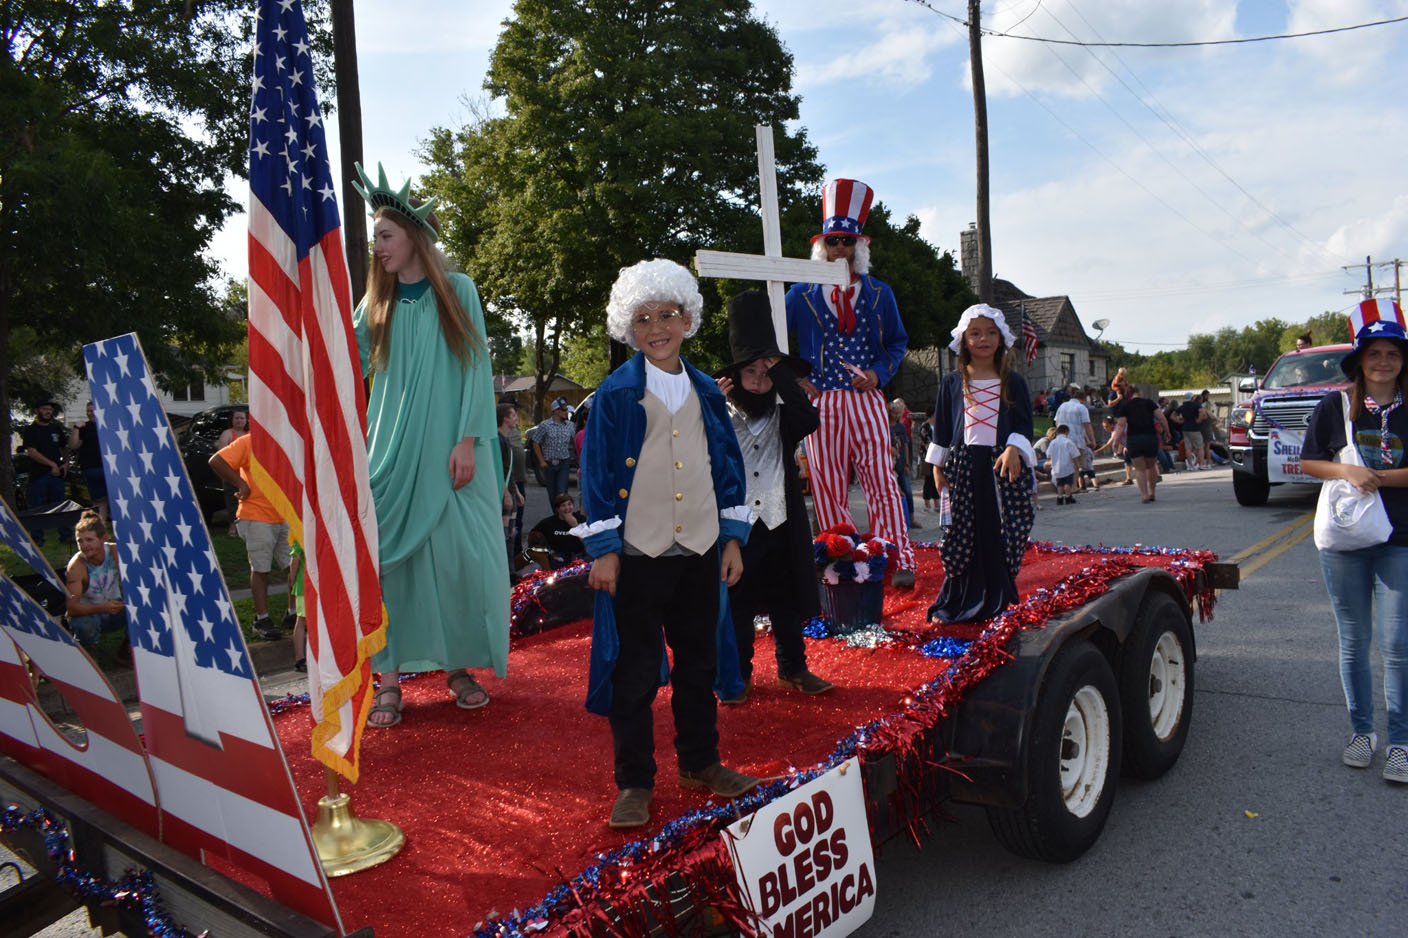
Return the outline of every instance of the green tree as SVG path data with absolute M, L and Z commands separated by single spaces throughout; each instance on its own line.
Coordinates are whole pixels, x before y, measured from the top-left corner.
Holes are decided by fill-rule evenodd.
M 60 363 L 48 391 L 79 373 L 81 343 L 135 330 L 161 384 L 178 387 L 195 378 L 213 377 L 243 329 L 242 318 L 226 316 L 208 247 L 224 219 L 238 207 L 224 192 L 227 176 L 245 174 L 252 20 L 244 0 L 186 0 L 182 3 L 23 0 L 0 4 L 0 26 L 9 54 L 0 64 L 0 287 L 0 446 L 0 489 L 8 499 L 13 491 L 10 365 L 15 362 L 12 338 L 23 328 L 26 348 L 46 361 Z
M 687 263 L 700 247 L 756 251 L 760 240 L 753 124 L 769 124 L 775 129 L 780 202 L 814 199 L 821 173 L 804 132 L 782 129 L 798 117 L 798 101 L 791 91 L 793 60 L 771 27 L 755 18 L 747 0 L 685 0 L 669 4 L 637 0 L 518 0 L 493 52 L 485 88 L 504 104 L 502 117 L 480 112 L 461 130 L 436 129 L 427 142 L 425 192 L 442 197 L 445 244 L 474 275 L 488 308 L 529 334 L 540 391 L 561 368 L 563 349 L 603 322 L 609 289 L 621 267 L 655 256 Z M 709 294 L 709 318 L 717 318 L 718 299 Z

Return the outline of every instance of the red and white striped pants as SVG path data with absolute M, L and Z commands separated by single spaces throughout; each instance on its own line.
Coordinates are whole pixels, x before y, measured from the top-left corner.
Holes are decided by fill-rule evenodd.
M 890 427 L 885 396 L 877 389 L 861 392 L 848 390 L 824 391 L 813 401 L 820 415 L 820 427 L 805 439 L 813 500 L 820 528 L 824 530 L 842 522 L 856 526 L 848 505 L 849 470 L 853 464 L 866 498 L 870 529 L 877 535 L 898 545 L 900 569 L 914 570 L 915 563 L 889 443 Z

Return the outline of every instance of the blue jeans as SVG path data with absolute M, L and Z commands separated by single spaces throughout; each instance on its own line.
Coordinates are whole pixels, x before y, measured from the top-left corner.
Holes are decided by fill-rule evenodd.
M 1387 544 L 1351 551 L 1320 551 L 1321 567 L 1339 630 L 1341 678 L 1354 734 L 1368 734 L 1374 730 L 1372 677 L 1370 655 L 1371 638 L 1377 625 L 1379 646 L 1385 662 L 1385 703 L 1388 714 L 1388 743 L 1408 746 L 1408 650 L 1408 547 Z
M 1174 461 L 1171 453 L 1161 446 L 1157 448 L 1156 456 L 1160 469 L 1165 472 L 1173 472 L 1174 468 Z
M 549 502 L 559 494 L 564 494 L 568 491 L 570 479 L 570 458 L 548 462 L 544 469 L 546 486 Z
M 31 476 L 28 488 L 28 505 L 30 509 L 40 508 L 63 501 L 65 497 L 65 481 L 63 477 L 54 475 L 47 470 Z M 45 528 L 37 527 L 29 530 L 36 544 L 43 545 L 45 538 Z M 58 533 L 60 544 L 70 539 L 68 532 L 61 530 Z M 44 467 L 35 465 L 36 472 Z
M 120 613 L 100 613 L 69 617 L 69 630 L 81 645 L 91 646 L 96 644 L 101 634 L 126 629 L 126 614 Z

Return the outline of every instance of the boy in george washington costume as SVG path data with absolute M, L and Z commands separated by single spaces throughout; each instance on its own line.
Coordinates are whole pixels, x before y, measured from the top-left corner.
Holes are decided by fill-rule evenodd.
M 655 773 L 652 705 L 661 682 L 670 680 L 680 783 L 733 799 L 757 785 L 758 779 L 738 773 L 719 762 L 715 684 L 719 662 L 732 665 L 721 686 L 738 685 L 731 630 L 719 628 L 722 586 L 736 583 L 742 571 L 741 547 L 747 540 L 753 517 L 745 501 L 742 460 L 723 396 L 713 380 L 680 358 L 681 343 L 699 329 L 703 309 L 696 281 L 685 268 L 668 260 L 651 260 L 623 269 L 612 289 L 607 311 L 608 334 L 638 350 L 636 355 L 612 373 L 597 389 L 581 456 L 581 495 L 588 522 L 573 529 L 595 559 L 587 582 L 596 592 L 587 709 L 609 717 L 614 747 L 614 774 L 619 793 L 608 823 L 617 829 L 646 825 Z M 673 668 L 667 668 L 661 630 L 673 653 Z
M 798 283 L 786 292 L 786 325 L 797 334 L 797 353 L 812 365 L 811 375 L 802 385 L 817 407 L 821 426 L 805 440 L 818 527 L 824 530 L 843 523 L 855 527 L 846 495 L 852 466 L 865 494 L 870 528 L 880 537 L 897 544 L 900 559 L 891 583 L 900 588 L 913 588 L 915 559 L 890 449 L 888 404 L 880 389 L 892 379 L 906 352 L 907 339 L 891 286 L 869 275 L 869 238 L 862 233 L 874 194 L 868 185 L 852 179 L 834 179 L 823 187 L 823 231 L 812 238 L 814 260 L 846 260 L 852 275 L 848 287 Z
M 765 292 L 754 290 L 735 295 L 729 305 L 729 333 L 733 362 L 716 374 L 744 458 L 747 504 L 756 518 L 743 552 L 744 574 L 729 591 L 732 621 L 744 686 L 739 695 L 721 701 L 726 704 L 743 704 L 751 681 L 755 614 L 768 612 L 774 640 L 779 684 L 811 695 L 830 691 L 833 685 L 808 670 L 801 623 L 821 613 L 812 554 L 811 528 L 794 454 L 801 441 L 818 428 L 819 416 L 798 382 L 810 373 L 810 364 L 778 350 L 769 300 Z

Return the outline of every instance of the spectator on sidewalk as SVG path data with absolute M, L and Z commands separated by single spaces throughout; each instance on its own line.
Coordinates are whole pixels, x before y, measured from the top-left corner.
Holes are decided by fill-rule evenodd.
M 235 488 L 238 505 L 236 514 L 239 534 L 244 541 L 251 572 L 250 585 L 255 615 L 253 629 L 263 640 L 276 640 L 282 637 L 282 630 L 273 623 L 268 613 L 268 587 L 270 570 L 275 565 L 286 570 L 290 565 L 289 528 L 267 497 L 255 487 L 251 474 L 251 436 L 246 432 L 210 457 L 209 464 L 218 477 Z
M 544 467 L 547 492 L 549 500 L 567 492 L 570 484 L 570 467 L 573 443 L 576 429 L 568 420 L 569 406 L 566 398 L 560 397 L 552 401 L 552 414 L 533 429 L 532 444 L 538 463 Z
M 1068 427 L 1070 437 L 1079 450 L 1076 485 L 1079 491 L 1086 491 L 1087 479 L 1097 489 L 1099 485 L 1093 473 L 1093 450 L 1095 439 L 1086 400 L 1086 391 L 1078 385 L 1073 384 L 1069 386 L 1070 396 L 1057 410 L 1054 416 L 1054 423 L 1058 426 L 1063 424 Z
M 28 507 L 33 510 L 61 502 L 65 499 L 66 455 L 67 436 L 61 424 L 54 421 L 55 404 L 50 400 L 41 400 L 35 404 L 35 420 L 22 431 L 22 440 L 30 465 L 28 493 Z M 45 527 L 30 527 L 30 533 L 36 545 L 42 546 L 45 539 Z M 69 531 L 59 530 L 59 543 L 68 539 Z
M 1055 429 L 1056 436 L 1050 441 L 1047 451 L 1050 461 L 1052 479 L 1058 494 L 1057 504 L 1076 504 L 1073 494 L 1076 482 L 1077 467 L 1080 456 L 1080 450 L 1071 438 L 1069 426 L 1060 423 Z
M 229 445 L 234 439 L 249 433 L 249 411 L 242 409 L 236 409 L 230 413 L 230 425 L 220 435 L 217 442 L 217 450 Z M 225 482 L 222 486 L 222 495 L 226 514 L 228 535 L 234 537 L 239 534 L 236 516 L 238 501 L 235 496 L 236 488 Z
M 102 457 L 98 436 L 98 427 L 93 402 L 89 400 L 86 407 L 87 420 L 83 425 L 72 429 L 69 434 L 68 447 L 71 454 L 71 463 L 76 462 L 82 475 L 93 510 L 106 522 L 109 516 L 106 482 L 102 466 Z

